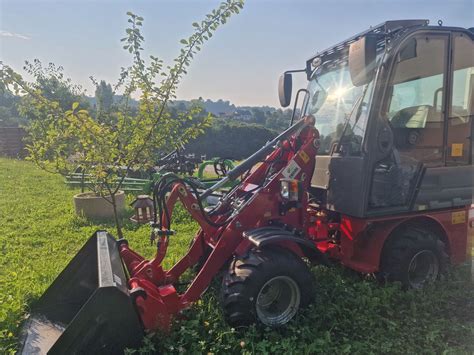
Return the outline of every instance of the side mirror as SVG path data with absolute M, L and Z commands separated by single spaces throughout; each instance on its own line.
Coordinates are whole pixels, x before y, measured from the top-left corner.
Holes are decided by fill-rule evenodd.
M 350 75 L 353 85 L 358 87 L 365 85 L 370 82 L 373 78 L 375 71 L 376 48 L 377 44 L 377 39 L 375 35 L 367 35 L 350 44 L 349 51 L 349 59 L 348 57 Z
M 280 105 L 283 107 L 287 107 L 289 106 L 291 102 L 292 86 L 292 75 L 289 73 L 284 73 L 280 76 L 278 90 Z

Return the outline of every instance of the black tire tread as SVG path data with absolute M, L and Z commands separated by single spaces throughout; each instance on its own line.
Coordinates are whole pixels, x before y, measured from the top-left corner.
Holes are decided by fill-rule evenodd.
M 446 245 L 434 232 L 417 226 L 407 226 L 398 231 L 387 243 L 383 252 L 381 266 L 381 270 L 385 277 L 389 281 L 400 281 L 405 289 L 410 287 L 408 282 L 406 273 L 404 271 L 404 267 L 411 254 L 416 250 L 420 250 L 424 248 L 433 250 L 437 256 L 439 261 L 439 271 L 438 278 L 445 272 L 449 262 L 449 257 L 446 251 Z
M 255 301 L 263 281 L 280 274 L 284 274 L 293 278 L 297 283 L 300 288 L 301 298 L 300 307 L 306 307 L 313 297 L 314 289 L 313 275 L 303 260 L 291 252 L 279 248 L 253 249 L 246 255 L 234 259 L 230 264 L 228 272 L 224 275 L 221 293 L 221 302 L 225 318 L 230 325 L 237 326 L 242 326 L 251 324 L 258 320 L 255 309 Z

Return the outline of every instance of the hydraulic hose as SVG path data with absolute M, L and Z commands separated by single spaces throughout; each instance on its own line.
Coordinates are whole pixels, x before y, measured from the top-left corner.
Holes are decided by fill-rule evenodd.
M 171 173 L 163 176 L 153 189 L 153 202 L 155 210 L 159 212 L 154 215 L 154 224 L 161 228 L 161 218 L 164 214 L 168 228 L 171 228 L 171 218 L 170 213 L 166 204 L 166 194 L 169 187 L 176 183 L 181 183 L 190 187 L 193 194 L 195 194 L 199 209 L 205 221 L 210 225 L 216 227 L 220 227 L 227 224 L 231 221 L 228 219 L 222 222 L 217 223 L 210 220 L 202 204 L 202 199 L 199 193 L 197 184 L 190 179 L 178 177 L 177 175 Z M 157 216 L 159 216 L 159 221 Z

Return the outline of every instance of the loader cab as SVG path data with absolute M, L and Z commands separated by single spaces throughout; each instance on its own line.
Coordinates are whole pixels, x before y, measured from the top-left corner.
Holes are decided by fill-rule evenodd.
M 474 113 L 474 33 L 465 29 L 429 25 L 427 20 L 403 20 L 386 22 L 318 54 L 307 61 L 306 71 L 309 82 L 302 112 L 315 116 L 317 128 L 320 134 L 320 147 L 312 180 L 312 194 L 322 207 L 356 217 L 367 217 L 470 205 L 472 198 L 473 174 L 472 160 L 473 152 L 472 138 Z

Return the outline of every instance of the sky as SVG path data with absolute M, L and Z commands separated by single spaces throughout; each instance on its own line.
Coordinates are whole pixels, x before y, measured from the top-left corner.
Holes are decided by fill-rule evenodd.
M 204 98 L 228 100 L 237 105 L 268 106 L 278 107 L 277 86 L 279 75 L 286 70 L 303 68 L 306 60 L 313 54 L 368 28 L 387 20 L 417 18 L 428 19 L 434 25 L 441 19 L 446 26 L 474 27 L 474 0 L 272 0 L 247 0 L 243 11 L 219 29 L 193 61 L 187 75 L 179 85 L 178 99 Z M 44 63 L 52 62 L 63 67 L 66 75 L 86 89 L 92 97 L 94 89 L 89 76 L 112 83 L 117 81 L 121 67 L 130 65 L 129 53 L 123 50 L 120 40 L 124 36 L 127 25 L 126 11 L 130 11 L 144 17 L 145 54 L 157 56 L 170 63 L 179 52 L 181 39 L 189 36 L 193 30 L 192 23 L 201 19 L 221 2 L 212 0 L 34 0 L 0 0 L 0 60 L 21 72 L 25 60 L 39 59 Z M 303 76 L 294 82 L 295 87 L 306 85 Z

